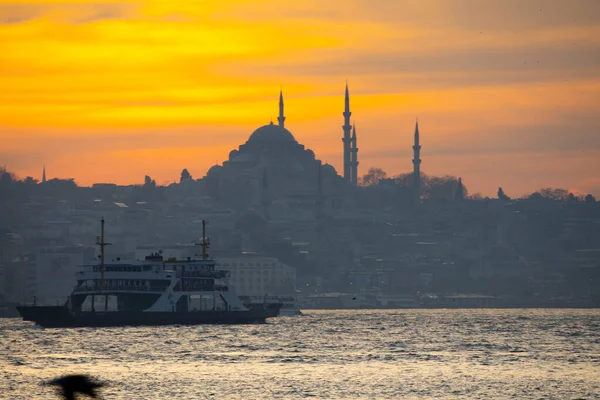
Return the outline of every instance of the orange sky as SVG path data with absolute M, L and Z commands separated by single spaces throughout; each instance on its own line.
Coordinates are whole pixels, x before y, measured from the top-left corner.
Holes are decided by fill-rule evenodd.
M 498 185 L 514 197 L 548 186 L 563 187 L 582 193 L 600 193 L 600 2 L 596 0 L 565 1 L 539 0 L 436 0 L 390 1 L 386 0 L 220 1 L 199 0 L 120 2 L 54 1 L 0 2 L 0 163 L 21 177 L 29 175 L 39 178 L 45 162 L 49 177 L 72 177 L 85 186 L 94 182 L 141 183 L 146 173 L 162 184 L 177 180 L 182 169 L 187 167 L 194 177 L 201 178 L 212 164 L 225 160 L 230 150 L 243 143 L 254 129 L 276 117 L 279 86 L 283 87 L 286 103 L 286 127 L 321 159 L 341 170 L 344 80 L 349 79 L 353 117 L 357 127 L 361 174 L 374 165 L 394 174 L 411 170 L 411 144 L 415 118 L 419 118 L 422 143 L 423 172 L 433 175 L 449 174 L 461 176 L 471 192 L 495 195 Z

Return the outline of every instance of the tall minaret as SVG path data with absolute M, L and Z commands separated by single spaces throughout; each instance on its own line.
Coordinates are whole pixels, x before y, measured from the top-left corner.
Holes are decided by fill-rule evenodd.
M 280 90 L 279 108 L 279 112 L 278 123 L 280 127 L 284 128 L 284 123 L 285 119 L 284 112 L 284 103 L 283 99 L 282 90 Z
M 343 114 L 344 118 L 344 122 L 343 129 L 344 135 L 342 139 L 344 146 L 344 179 L 350 181 L 352 180 L 351 173 L 351 161 L 350 157 L 351 151 L 351 133 L 352 127 L 350 123 L 350 115 L 351 117 L 348 85 L 346 82 L 345 99 L 345 110 Z
M 357 170 L 358 164 L 357 155 L 358 151 L 355 124 L 353 124 L 353 128 L 352 132 L 351 143 L 351 181 L 356 186 L 358 182 L 358 174 Z
M 421 183 L 420 168 L 421 161 L 420 156 L 420 150 L 421 148 L 419 138 L 418 120 L 417 120 L 415 129 L 413 150 L 414 154 L 413 163 L 414 168 L 413 173 L 414 177 L 414 185 L 413 192 L 414 198 L 418 201 L 420 198 Z
M 46 181 L 46 174 L 45 165 L 44 163 L 43 170 L 42 179 L 42 183 L 45 183 Z

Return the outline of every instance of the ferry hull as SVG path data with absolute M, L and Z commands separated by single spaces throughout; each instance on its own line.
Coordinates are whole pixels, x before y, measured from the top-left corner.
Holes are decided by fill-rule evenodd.
M 255 309 L 243 311 L 215 311 L 183 312 L 137 312 L 133 311 L 127 312 L 122 311 L 108 312 L 87 312 L 73 313 L 65 306 L 16 306 L 24 321 L 31 321 L 43 327 L 52 328 L 85 327 L 149 326 L 180 325 L 223 324 L 256 324 L 265 323 L 267 318 L 278 316 L 278 310 L 270 309 Z

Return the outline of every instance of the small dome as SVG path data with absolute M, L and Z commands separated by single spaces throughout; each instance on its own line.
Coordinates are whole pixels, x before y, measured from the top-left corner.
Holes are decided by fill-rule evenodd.
M 271 124 L 260 127 L 253 132 L 249 138 L 247 142 L 248 144 L 253 143 L 267 144 L 274 143 L 297 143 L 291 132 L 284 128 L 274 124 L 271 122 Z
M 325 173 L 337 175 L 337 171 L 335 169 L 332 165 L 325 163 L 327 164 L 323 164 L 322 169 L 323 172 Z
M 219 174 L 223 167 L 219 165 L 214 165 L 208 170 L 207 175 L 208 176 L 215 176 Z
M 231 161 L 237 157 L 239 153 L 239 151 L 235 149 L 233 150 L 229 153 L 229 160 Z
M 315 154 L 312 150 L 308 149 L 306 149 L 305 152 L 311 159 L 315 159 Z

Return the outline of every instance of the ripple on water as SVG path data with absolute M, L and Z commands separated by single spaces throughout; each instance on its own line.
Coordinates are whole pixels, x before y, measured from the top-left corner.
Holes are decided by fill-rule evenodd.
M 274 319 L 263 325 L 239 326 L 188 326 L 117 328 L 40 329 L 17 319 L 0 320 L 0 372 L 0 396 L 12 399 L 53 398 L 53 393 L 38 383 L 65 373 L 83 372 L 111 382 L 107 397 L 117 399 L 212 398 L 246 399 L 274 398 L 398 398 L 429 399 L 484 398 L 488 399 L 521 398 L 591 398 L 600 391 L 600 310 L 394 310 L 390 311 L 308 311 L 306 317 Z

